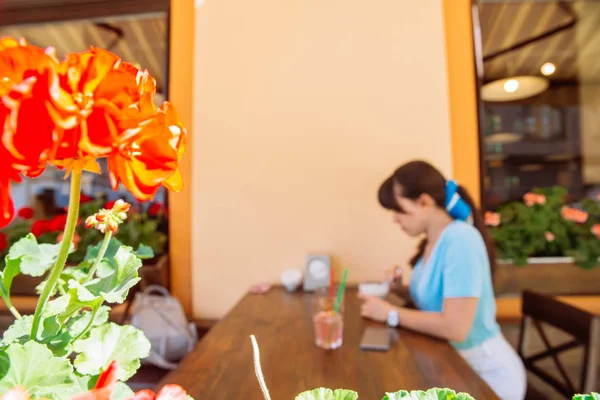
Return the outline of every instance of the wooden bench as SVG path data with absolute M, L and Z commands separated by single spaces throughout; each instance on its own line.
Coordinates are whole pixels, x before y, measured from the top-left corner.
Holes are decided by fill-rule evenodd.
M 497 316 L 498 323 L 520 323 L 522 316 L 522 299 L 519 295 L 518 297 L 508 297 L 496 298 Z M 573 295 L 571 296 L 557 296 L 558 299 L 568 304 L 596 315 L 600 315 L 600 295 L 577 296 Z

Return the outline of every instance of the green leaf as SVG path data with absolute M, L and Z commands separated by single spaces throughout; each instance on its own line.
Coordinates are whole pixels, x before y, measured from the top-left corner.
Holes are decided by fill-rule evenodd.
M 97 269 L 96 272 L 96 276 L 99 278 L 104 278 L 112 274 L 115 270 L 115 266 L 108 261 L 110 260 L 103 259 L 99 264 Z
M 77 337 L 87 326 L 92 316 L 92 312 L 86 310 L 81 313 L 77 315 L 69 320 L 68 325 L 70 333 L 73 337 Z M 107 322 L 109 317 L 110 307 L 106 306 L 101 306 L 94 319 L 92 326 L 98 326 L 103 324 Z
M 74 286 L 66 295 L 60 297 L 69 299 L 67 306 L 59 315 L 59 321 L 62 325 L 71 317 L 83 308 L 88 308 L 93 309 L 100 306 L 102 299 L 98 297 L 93 296 L 90 292 L 77 282 L 71 281 L 69 285 Z M 62 308 L 63 304 L 55 306 L 57 311 Z M 81 298 L 85 299 L 88 298 L 92 298 L 89 301 L 83 300 Z
M 10 368 L 10 360 L 8 355 L 5 350 L 0 350 L 0 380 L 2 380 L 7 374 Z
M 66 310 L 70 302 L 71 296 L 68 294 L 66 294 L 48 302 L 44 310 L 43 316 L 48 317 L 61 314 Z
M 10 366 L 8 372 L 0 381 L 0 393 L 4 393 L 15 386 L 22 386 L 27 390 L 32 399 L 47 398 L 63 400 L 78 392 L 78 386 L 73 378 L 73 370 L 69 360 L 54 356 L 47 347 L 34 341 L 30 341 L 22 345 L 14 343 L 7 347 L 6 352 L 10 360 Z
M 21 239 L 10 248 L 7 258 L 9 261 L 18 261 L 20 270 L 23 274 L 35 277 L 42 276 L 55 262 L 58 256 L 61 244 L 50 244 L 46 243 L 38 244 L 36 237 L 31 233 Z
M 54 355 L 59 357 L 63 357 L 70 353 L 71 343 L 74 338 L 68 331 L 61 330 L 59 334 L 45 338 L 42 342 L 44 344 L 52 351 Z
M 123 245 L 119 240 L 113 237 L 109 243 L 106 251 L 103 258 L 105 259 L 112 260 L 115 256 L 118 251 Z M 94 246 L 89 246 L 84 259 L 87 260 L 94 261 L 98 255 L 100 251 L 102 243 L 101 242 Z
M 57 316 L 50 316 L 52 317 L 45 318 L 43 321 L 43 335 L 54 336 L 58 334 L 61 329 L 61 326 L 57 320 Z
M 123 400 L 130 399 L 134 393 L 131 388 L 124 383 L 119 381 L 115 385 L 113 390 L 111 394 L 111 400 Z M 75 374 L 80 388 L 80 392 L 88 392 L 94 388 L 98 380 L 99 376 L 95 376 L 83 375 Z
M 402 400 L 406 399 L 410 400 L 411 399 L 410 394 L 408 391 L 403 390 L 393 393 L 386 393 L 385 398 L 384 396 L 383 400 Z
M 109 303 L 121 303 L 126 299 L 129 289 L 137 284 L 141 278 L 138 275 L 138 271 L 142 264 L 141 260 L 133 253 L 131 248 L 123 246 L 117 252 L 114 257 L 115 269 L 113 273 L 107 276 L 93 280 L 83 286 L 74 285 L 78 290 L 78 295 L 81 300 L 88 301 L 89 295 L 80 288 L 85 288 L 92 296 L 100 296 Z
M 133 390 L 123 382 L 117 382 L 115 386 L 111 395 L 111 400 L 123 400 L 130 399 L 134 394 Z
M 135 253 L 140 259 L 149 259 L 153 258 L 155 254 L 152 248 L 141 243 Z
M 75 373 L 76 382 L 81 392 L 86 392 L 91 390 L 94 388 L 99 376 L 81 375 Z
M 457 393 L 451 389 L 441 388 L 433 388 L 426 391 L 411 391 L 410 393 L 406 391 L 401 391 L 393 393 L 387 393 L 383 400 L 475 400 L 471 396 L 465 393 Z
M 19 260 L 10 260 L 6 257 L 6 265 L 3 271 L 0 271 L 0 294 L 4 297 L 10 296 L 10 291 L 12 284 L 14 278 L 21 273 Z
M 73 345 L 74 352 L 81 353 L 75 358 L 74 365 L 80 374 L 95 375 L 106 369 L 112 361 L 117 360 L 119 364 L 118 379 L 125 381 L 134 375 L 140 365 L 140 359 L 148 356 L 150 351 L 150 343 L 141 331 L 129 325 L 122 326 L 112 323 L 108 323 L 92 329 L 88 338 L 76 341 Z
M 87 304 L 96 300 L 100 297 L 99 293 L 92 293 L 89 288 L 75 281 L 69 281 L 69 293 L 71 296 L 71 304 L 74 298 L 78 300 L 81 304 Z M 97 280 L 91 282 L 97 282 Z
M 358 399 L 358 394 L 354 391 L 338 389 L 334 391 L 330 389 L 323 388 L 320 388 L 304 392 L 296 396 L 296 400 L 354 400 Z
M 58 324 L 56 315 L 50 317 L 44 318 L 43 323 L 44 328 L 42 332 L 41 342 L 47 346 L 52 351 L 55 356 L 63 356 L 68 353 L 68 347 L 73 337 L 67 332 L 63 332 L 60 325 Z M 15 321 L 3 335 L 2 344 L 7 345 L 14 343 L 18 343 L 23 344 L 30 340 L 30 333 L 34 316 L 28 315 L 20 319 Z
M 2 340 L 2 345 L 8 345 L 15 342 L 19 342 L 22 340 L 28 340 L 31 330 L 33 320 L 33 316 L 29 315 L 25 315 L 20 319 L 14 321 L 8 329 L 4 332 Z
M 590 394 L 578 394 L 574 395 L 573 400 L 600 400 L 600 394 L 596 393 L 592 393 Z

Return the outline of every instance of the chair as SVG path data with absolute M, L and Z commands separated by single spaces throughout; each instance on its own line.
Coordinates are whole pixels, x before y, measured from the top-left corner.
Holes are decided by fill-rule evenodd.
M 589 393 L 595 389 L 598 358 L 598 352 L 600 344 L 600 321 L 597 316 L 559 301 L 552 297 L 526 290 L 523 294 L 522 312 L 523 316 L 518 347 L 518 352 L 524 363 L 526 368 L 567 398 L 571 399 L 574 393 Z M 579 384 L 574 383 L 558 357 L 559 353 L 576 348 L 584 346 L 584 355 Z M 535 327 L 547 350 L 531 355 L 525 355 L 526 340 L 532 326 Z M 542 322 L 574 337 L 572 341 L 555 346 L 551 345 L 547 333 L 543 330 Z M 548 358 L 552 359 L 560 374 L 562 381 L 556 378 L 534 363 Z

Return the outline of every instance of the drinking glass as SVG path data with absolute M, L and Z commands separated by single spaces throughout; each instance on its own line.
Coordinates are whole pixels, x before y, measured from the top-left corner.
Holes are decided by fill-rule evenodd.
M 338 287 L 334 286 L 334 295 L 330 297 L 329 288 L 323 288 L 315 290 L 313 309 L 313 321 L 316 346 L 323 349 L 332 350 L 341 347 L 343 340 L 343 326 L 344 304 L 343 297 L 337 314 L 334 309 L 334 305 L 337 295 Z

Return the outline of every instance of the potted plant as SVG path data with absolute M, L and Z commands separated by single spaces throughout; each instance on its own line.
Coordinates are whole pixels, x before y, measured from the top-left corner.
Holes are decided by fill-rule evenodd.
M 36 398 L 60 399 L 89 397 L 108 398 L 103 390 L 107 380 L 123 382 L 133 375 L 150 349 L 150 344 L 142 332 L 129 325 L 121 326 L 107 321 L 110 305 L 122 303 L 131 288 L 137 284 L 143 257 L 148 255 L 148 246 L 130 247 L 117 242 L 113 239 L 127 223 L 130 205 L 121 200 L 81 218 L 80 212 L 82 171 L 100 172 L 97 160 L 108 159 L 108 171 L 113 188 L 123 185 L 140 201 L 151 200 L 161 185 L 178 192 L 183 187 L 178 167 L 184 151 L 186 132 L 174 107 L 168 101 L 159 107 L 153 103 L 156 81 L 147 73 L 104 50 L 93 48 L 86 52 L 69 55 L 59 63 L 51 49 L 45 50 L 11 38 L 0 38 L 0 68 L 4 75 L 0 88 L 0 114 L 4 127 L 0 150 L 0 228 L 9 225 L 15 213 L 10 194 L 10 182 L 19 182 L 22 176 L 37 177 L 49 164 L 62 168 L 71 184 L 67 214 L 55 223 L 63 228 L 54 243 L 40 243 L 32 232 L 13 240 L 5 258 L 5 268 L 0 273 L 0 296 L 16 319 L 0 340 L 0 396 L 12 390 Z M 35 310 L 31 315 L 22 315 L 11 302 L 11 290 L 15 277 L 21 274 L 43 278 Z M 65 269 L 69 255 L 74 253 L 78 221 L 101 240 L 93 245 L 85 243 L 85 253 L 78 264 Z M 111 398 L 126 398 L 134 396 L 126 385 L 114 383 Z
M 596 268 L 600 254 L 600 205 L 597 200 L 586 198 L 575 204 L 567 202 L 567 192 L 562 186 L 543 189 L 535 189 L 524 195 L 523 200 L 505 204 L 495 212 L 485 212 L 485 220 L 496 245 L 500 262 L 495 281 L 496 291 L 500 294 L 517 294 L 526 288 L 554 294 L 600 294 L 600 268 Z
M 114 241 L 136 249 L 144 264 L 144 273 L 150 274 L 156 271 L 159 260 L 166 256 L 166 250 L 167 236 L 159 229 L 164 227 L 167 221 L 167 213 L 162 203 L 155 203 L 145 204 L 141 203 L 133 205 L 129 213 L 129 218 L 123 222 L 114 236 Z M 0 270 L 4 269 L 6 256 L 10 247 L 19 239 L 29 233 L 35 235 L 38 243 L 55 244 L 61 240 L 66 221 L 66 214 L 60 214 L 48 219 L 33 220 L 33 209 L 29 207 L 23 207 L 18 212 L 12 223 L 0 231 Z M 105 201 L 82 193 L 80 203 L 79 217 L 76 227 L 73 240 L 74 250 L 69 255 L 67 262 L 67 267 L 77 265 L 84 260 L 89 247 L 102 240 L 102 234 L 95 230 L 87 229 L 83 222 L 87 216 L 102 208 L 111 209 L 115 201 Z M 42 281 L 42 277 L 31 277 L 24 275 L 18 275 L 13 282 L 13 295 L 32 296 L 36 294 L 36 288 Z M 154 280 L 166 286 L 165 278 L 153 276 Z

